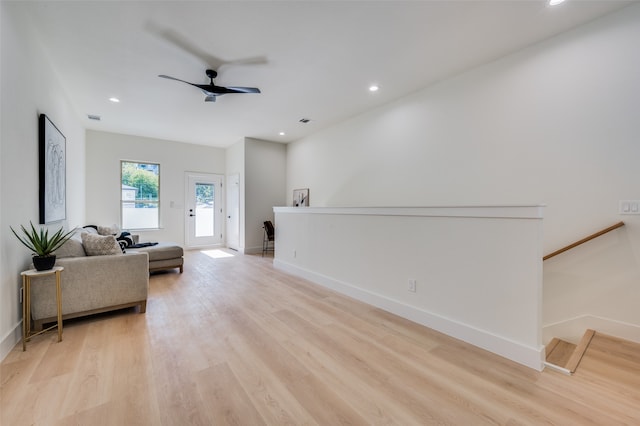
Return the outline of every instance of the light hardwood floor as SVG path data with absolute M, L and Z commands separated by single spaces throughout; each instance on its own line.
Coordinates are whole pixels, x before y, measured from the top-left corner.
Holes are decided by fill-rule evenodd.
M 238 255 L 225 258 L 211 258 L 200 252 L 187 252 L 184 275 L 173 272 L 153 275 L 150 280 L 150 297 L 145 315 L 132 310 L 65 323 L 63 343 L 56 343 L 55 333 L 35 337 L 24 353 L 19 344 L 0 365 L 0 419 L 2 426 L 31 425 L 295 425 L 384 424 L 407 425 L 451 424 L 460 425 L 500 424 L 505 425 L 531 424 L 586 425 L 640 424 L 640 356 L 637 346 L 622 342 L 614 349 L 597 335 L 574 376 L 569 377 L 553 371 L 537 372 L 395 316 L 274 270 L 271 258 Z

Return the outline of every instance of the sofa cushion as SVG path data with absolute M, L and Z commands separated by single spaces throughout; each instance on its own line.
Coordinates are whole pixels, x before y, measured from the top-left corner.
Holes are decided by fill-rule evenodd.
M 159 242 L 159 243 L 145 247 L 137 247 L 131 250 L 148 253 L 149 259 L 150 262 L 164 260 L 181 258 L 183 255 L 183 248 L 174 243 L 168 242 Z
M 104 236 L 87 233 L 83 233 L 81 236 L 85 252 L 88 256 L 111 255 L 122 254 L 122 251 L 114 235 L 110 235 Z
M 54 253 L 58 258 L 77 257 L 82 257 L 86 256 L 82 241 L 81 234 L 80 232 L 76 232 L 74 235 L 59 248 Z

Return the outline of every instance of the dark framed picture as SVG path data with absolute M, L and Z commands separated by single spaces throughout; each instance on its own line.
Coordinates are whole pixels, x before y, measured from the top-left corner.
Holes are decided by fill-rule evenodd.
M 309 206 L 309 190 L 310 189 L 307 188 L 303 189 L 295 189 L 293 192 L 293 206 L 296 207 Z
M 61 221 L 66 219 L 66 138 L 45 114 L 40 114 L 39 119 L 39 190 L 40 224 L 47 224 Z

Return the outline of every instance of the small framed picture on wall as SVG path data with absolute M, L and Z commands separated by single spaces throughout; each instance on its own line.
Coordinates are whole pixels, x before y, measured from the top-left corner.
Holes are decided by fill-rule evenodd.
M 293 192 L 293 204 L 291 204 L 295 207 L 298 207 L 309 206 L 309 190 L 310 189 L 307 188 L 303 189 L 295 189 Z

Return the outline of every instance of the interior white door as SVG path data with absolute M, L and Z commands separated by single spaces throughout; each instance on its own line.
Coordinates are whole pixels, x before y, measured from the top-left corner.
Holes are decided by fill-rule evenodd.
M 187 187 L 185 192 L 186 196 L 185 207 L 186 211 L 185 226 L 186 234 L 185 245 L 189 247 L 214 246 L 223 244 L 223 223 L 222 219 L 224 206 L 223 201 L 223 180 L 222 175 L 187 173 L 185 179 Z
M 227 177 L 226 196 L 227 194 L 227 246 L 232 249 L 239 250 L 240 236 L 240 178 L 238 173 Z

